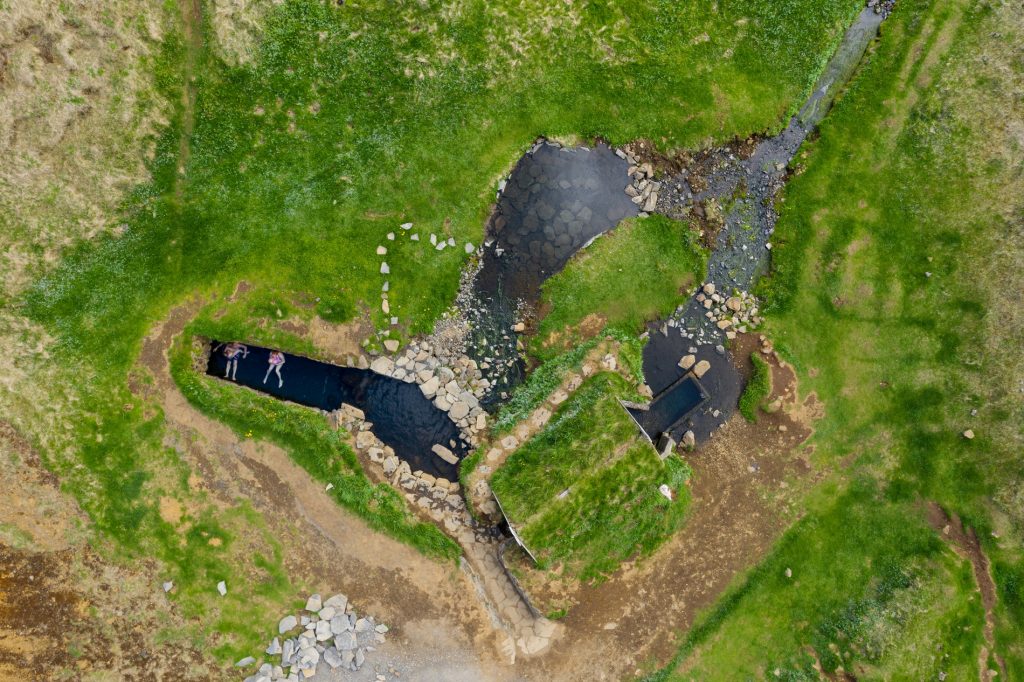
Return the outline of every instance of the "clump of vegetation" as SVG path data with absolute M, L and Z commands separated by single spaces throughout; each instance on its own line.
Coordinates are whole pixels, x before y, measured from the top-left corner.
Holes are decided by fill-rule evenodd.
M 659 215 L 628 221 L 600 238 L 585 250 L 578 252 L 562 271 L 549 278 L 543 285 L 542 305 L 550 310 L 540 323 L 536 336 L 530 347 L 531 353 L 540 358 L 552 357 L 603 331 L 606 325 L 627 330 L 635 336 L 646 321 L 668 314 L 683 300 L 693 284 L 702 280 L 706 272 L 708 254 L 698 244 L 697 234 L 685 224 Z
M 635 553 L 647 554 L 662 543 L 682 523 L 687 509 L 689 468 L 680 458 L 670 457 L 662 462 L 617 399 L 632 392 L 629 384 L 617 374 L 606 372 L 590 377 L 554 414 L 545 429 L 517 449 L 491 479 L 491 486 L 512 523 L 542 566 L 562 565 L 567 573 L 586 580 L 606 575 Z M 676 496 L 671 502 L 658 491 L 661 484 L 666 484 Z
M 752 423 L 757 421 L 757 414 L 759 409 L 770 394 L 772 389 L 771 365 L 756 352 L 749 355 L 753 368 L 752 374 L 739 400 L 739 410 L 744 417 Z

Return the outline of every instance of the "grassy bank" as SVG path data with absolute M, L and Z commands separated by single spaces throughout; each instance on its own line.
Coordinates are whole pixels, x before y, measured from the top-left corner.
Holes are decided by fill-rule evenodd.
M 549 310 L 541 321 L 530 347 L 532 355 L 546 359 L 572 348 L 607 326 L 612 326 L 638 335 L 645 322 L 668 314 L 688 296 L 689 290 L 705 278 L 708 256 L 698 243 L 696 234 L 685 224 L 658 215 L 631 221 L 599 239 L 587 249 L 576 254 L 563 270 L 550 278 L 543 285 L 542 308 Z
M 600 373 L 586 380 L 555 413 L 546 427 L 517 449 L 491 478 L 491 486 L 510 520 L 543 568 L 564 568 L 564 574 L 587 580 L 608 574 L 633 555 L 650 553 L 679 527 L 688 508 L 688 466 L 675 456 L 662 462 L 617 400 L 630 394 L 629 384 L 616 373 Z M 667 484 L 676 496 L 671 503 L 658 492 L 660 484 Z
M 755 352 L 751 354 L 750 359 L 753 366 L 752 374 L 739 400 L 739 411 L 749 422 L 756 422 L 759 409 L 770 394 L 772 389 L 772 383 L 771 368 L 767 361 Z
M 1020 344 L 1024 331 L 1015 292 L 1020 291 L 1023 254 L 1020 239 L 1008 238 L 1021 216 L 1020 148 L 1002 121 L 1009 111 L 1019 111 L 1020 66 L 1011 55 L 1024 34 L 1020 16 L 1008 8 L 952 0 L 898 3 L 872 56 L 822 125 L 820 138 L 808 144 L 788 187 L 774 238 L 772 274 L 763 286 L 770 336 L 799 370 L 802 393 L 814 392 L 825 405 L 825 417 L 815 424 L 814 461 L 838 479 L 835 502 L 818 501 L 777 546 L 770 558 L 744 578 L 691 632 L 673 670 L 660 678 L 732 679 L 734 670 L 756 677 L 779 668 L 782 680 L 814 677 L 812 650 L 827 672 L 843 667 L 857 676 L 884 679 L 976 679 L 983 618 L 968 565 L 952 557 L 924 524 L 920 499 L 935 499 L 974 526 L 993 564 L 1000 601 L 996 608 L 996 647 L 1011 679 L 1024 675 L 1021 545 L 1021 461 Z M 972 441 L 961 435 L 968 428 L 978 435 Z M 867 633 L 882 632 L 881 644 Z

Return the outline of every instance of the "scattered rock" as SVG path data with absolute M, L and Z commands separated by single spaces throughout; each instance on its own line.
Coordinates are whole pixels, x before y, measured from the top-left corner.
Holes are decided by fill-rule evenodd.
M 964 438 L 969 440 L 973 440 L 975 436 L 974 431 L 970 429 L 966 429 L 962 434 Z
M 290 615 L 283 618 L 279 623 L 279 634 L 284 634 L 295 628 L 299 624 L 297 619 L 294 615 Z

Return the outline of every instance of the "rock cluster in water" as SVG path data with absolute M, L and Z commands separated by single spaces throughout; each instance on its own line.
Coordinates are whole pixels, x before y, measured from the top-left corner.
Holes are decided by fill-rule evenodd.
M 370 365 L 370 370 L 409 383 L 416 383 L 424 395 L 439 409 L 447 413 L 449 418 L 458 426 L 466 442 L 475 446 L 479 441 L 479 434 L 487 428 L 487 414 L 480 404 L 480 400 L 490 385 L 488 380 L 483 377 L 476 361 L 464 355 L 458 358 L 453 367 L 443 365 L 434 353 L 430 342 L 412 342 L 398 357 L 379 356 Z M 440 450 L 435 450 L 435 454 L 451 464 L 457 461 L 449 450 L 442 445 Z M 456 443 L 450 443 L 449 447 L 456 448 Z
M 359 617 L 345 595 L 337 594 L 324 601 L 318 593 L 308 597 L 304 610 L 298 615 L 290 614 L 279 620 L 278 637 L 274 637 L 264 652 L 269 657 L 281 656 L 278 665 L 268 662 L 262 663 L 257 673 L 246 678 L 246 682 L 270 682 L 280 680 L 295 682 L 313 676 L 321 664 L 329 668 L 356 671 L 361 668 L 368 654 L 385 641 L 386 625 L 376 623 L 372 616 Z M 256 658 L 249 656 L 237 662 L 236 667 L 245 667 L 256 663 Z

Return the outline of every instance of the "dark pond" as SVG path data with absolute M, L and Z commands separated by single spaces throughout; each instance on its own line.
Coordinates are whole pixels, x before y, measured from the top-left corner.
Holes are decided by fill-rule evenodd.
M 474 292 L 477 303 L 470 316 L 476 335 L 470 344 L 469 352 L 483 367 L 484 376 L 491 382 L 492 389 L 484 404 L 495 405 L 523 378 L 523 366 L 516 351 L 516 334 L 511 330 L 520 307 L 534 308 L 539 301 L 542 282 L 563 268 L 575 252 L 597 236 L 615 227 L 621 220 L 638 214 L 638 208 L 624 192 L 630 181 L 627 162 L 605 144 L 569 149 L 545 141 L 537 144 L 519 160 L 499 194 L 496 207 L 489 220 L 481 268 L 474 281 Z
M 363 410 L 374 434 L 383 442 L 393 448 L 397 456 L 408 462 L 412 470 L 419 470 L 454 481 L 458 480 L 457 467 L 442 460 L 430 451 L 434 444 L 445 445 L 461 458 L 468 451 L 455 424 L 424 395 L 416 384 L 408 383 L 367 370 L 338 366 L 284 353 L 286 361 L 281 370 L 283 385 L 279 387 L 277 376 L 272 372 L 264 384 L 270 349 L 248 345 L 249 355 L 238 361 L 235 382 L 292 402 L 329 411 L 337 409 L 344 403 Z M 219 349 L 211 354 L 207 369 L 208 374 L 224 379 L 227 359 Z M 212 342 L 215 349 L 219 342 Z

